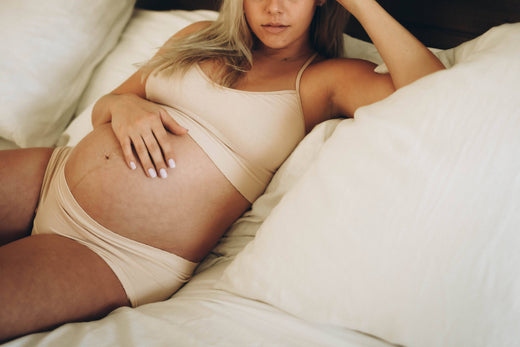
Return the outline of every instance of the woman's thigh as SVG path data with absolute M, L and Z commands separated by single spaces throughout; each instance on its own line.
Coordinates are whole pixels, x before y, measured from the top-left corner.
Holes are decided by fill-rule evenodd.
M 0 151 L 0 245 L 2 245 L 27 235 L 30 231 L 34 215 L 34 211 L 37 204 L 44 175 L 48 162 L 53 150 L 52 148 L 36 148 L 32 149 L 9 150 Z
M 118 279 L 107 264 L 96 254 L 86 247 L 73 240 L 57 235 L 36 235 L 27 237 L 4 246 L 0 247 L 0 276 L 2 284 L 0 288 L 0 342 L 25 334 L 50 329 L 67 322 L 92 320 L 101 318 L 117 307 L 129 305 L 126 294 Z

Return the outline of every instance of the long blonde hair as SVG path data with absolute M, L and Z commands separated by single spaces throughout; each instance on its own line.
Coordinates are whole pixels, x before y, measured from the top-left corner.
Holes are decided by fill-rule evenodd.
M 220 9 L 218 18 L 203 30 L 179 39 L 170 40 L 162 49 L 162 53 L 157 55 L 145 64 L 142 68 L 145 76 L 153 72 L 163 71 L 169 73 L 177 69 L 184 70 L 193 64 L 210 59 L 216 60 L 222 63 L 223 69 L 219 83 L 230 88 L 238 80 L 243 73 L 248 71 L 252 65 L 252 52 L 255 43 L 255 39 L 249 28 L 243 9 L 243 0 L 223 0 Z M 310 39 L 314 49 L 325 58 L 341 57 L 343 53 L 343 33 L 349 14 L 334 0 L 328 0 L 321 6 L 317 7 L 310 28 Z

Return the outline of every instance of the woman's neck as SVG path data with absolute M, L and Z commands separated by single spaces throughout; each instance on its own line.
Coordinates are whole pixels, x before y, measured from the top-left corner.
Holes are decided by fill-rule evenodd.
M 300 60 L 308 57 L 314 53 L 314 51 L 309 42 L 306 42 L 301 44 L 283 48 L 271 48 L 266 46 L 261 43 L 257 45 L 257 48 L 252 51 L 253 55 L 253 59 L 258 58 L 264 58 L 278 62 L 291 62 Z

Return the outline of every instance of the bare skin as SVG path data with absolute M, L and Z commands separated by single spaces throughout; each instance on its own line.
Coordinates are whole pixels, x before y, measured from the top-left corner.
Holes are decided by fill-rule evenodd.
M 94 131 L 76 146 L 65 167 L 66 180 L 73 195 L 83 209 L 100 224 L 125 237 L 168 251 L 195 262 L 200 261 L 212 248 L 225 231 L 250 205 L 222 174 L 183 128 L 178 125 L 160 106 L 147 101 L 141 70 L 137 72 L 119 87 L 99 100 L 93 111 Z M 128 305 L 128 300 L 120 283 L 106 263 L 89 249 L 71 240 L 55 235 L 26 236 L 30 231 L 44 172 L 52 149 L 34 149 L 0 152 L 0 180 L 0 240 L 4 246 L 0 247 L 0 308 L 0 341 L 31 332 L 52 328 L 65 322 L 100 318 L 117 307 Z M 352 116 L 357 108 L 384 98 L 400 87 L 441 68 L 440 63 L 419 43 L 396 23 L 372 0 L 338 1 L 360 20 L 371 36 L 390 69 L 390 75 L 378 75 L 373 72 L 373 64 L 358 60 L 317 58 L 302 76 L 300 93 L 307 133 L 317 124 L 333 116 Z M 309 22 L 315 8 L 322 0 L 297 2 L 286 0 L 244 0 L 244 9 L 250 26 L 260 40 L 258 48 L 253 52 L 253 66 L 234 87 L 241 90 L 266 91 L 293 89 L 297 72 L 312 53 L 308 39 Z M 217 80 L 215 73 L 218 69 L 214 62 L 206 61 L 200 66 L 210 78 Z M 209 23 L 195 23 L 176 35 L 185 35 L 205 27 Z M 400 45 L 405 46 L 408 53 L 404 59 Z M 280 23 L 286 25 L 286 29 L 272 28 Z M 175 160 L 176 168 L 169 167 L 170 158 Z
M 0 171 L 0 189 L 1 193 L 0 206 L 0 246 L 29 235 L 32 227 L 32 222 L 39 195 L 45 169 L 52 152 L 51 148 L 38 148 L 24 150 L 0 151 L 1 160 Z
M 2 278 L 2 288 L 0 298 L 2 309 L 0 331 L 1 341 L 25 334 L 54 328 L 66 322 L 83 321 L 101 318 L 116 308 L 129 305 L 126 295 L 119 281 L 103 260 L 86 247 L 70 239 L 55 235 L 37 235 L 18 240 L 2 247 L 0 254 L 0 278 Z
M 87 248 L 72 240 L 56 235 L 43 235 L 26 237 L 30 232 L 44 172 L 53 149 L 46 148 L 5 151 L 0 151 L 0 197 L 0 237 L 0 277 L 2 281 L 0 296 L 0 342 L 27 333 L 53 328 L 65 322 L 81 320 L 98 319 L 117 307 L 128 305 L 126 295 L 120 283 L 106 263 Z
M 188 135 L 180 136 L 169 134 L 168 139 L 175 150 L 176 168 L 169 170 L 169 178 L 163 179 L 146 177 L 141 169 L 129 171 L 122 157 L 121 147 L 114 135 L 109 123 L 97 128 L 76 146 L 66 165 L 65 174 L 69 188 L 80 205 L 92 218 L 112 231 L 126 237 L 176 254 L 193 262 L 199 262 L 213 247 L 227 227 L 249 207 L 249 202 L 241 196 L 194 141 Z

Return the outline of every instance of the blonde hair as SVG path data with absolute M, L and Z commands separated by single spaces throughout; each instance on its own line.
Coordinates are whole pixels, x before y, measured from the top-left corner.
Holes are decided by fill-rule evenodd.
M 167 73 L 173 73 L 176 69 L 185 70 L 193 64 L 209 59 L 216 60 L 222 63 L 221 79 L 219 83 L 230 88 L 238 80 L 243 73 L 248 71 L 252 65 L 252 51 L 254 47 L 255 41 L 247 22 L 243 9 L 243 0 L 223 0 L 218 18 L 203 30 L 179 39 L 173 39 L 166 43 L 160 53 L 153 58 L 142 67 L 145 76 L 153 72 L 163 71 Z M 327 0 L 324 5 L 317 8 L 310 26 L 310 39 L 314 49 L 320 54 L 327 58 L 341 57 L 343 53 L 343 33 L 349 14 L 334 0 Z

